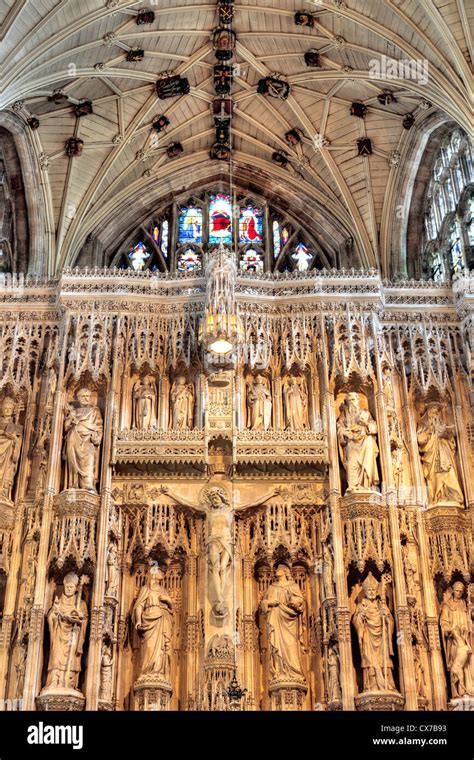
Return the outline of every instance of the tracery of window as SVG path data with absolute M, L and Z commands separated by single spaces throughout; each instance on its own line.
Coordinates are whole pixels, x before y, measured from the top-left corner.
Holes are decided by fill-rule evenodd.
M 472 266 L 472 250 L 473 246 L 472 215 L 469 216 L 466 198 L 466 188 L 474 179 L 472 167 L 472 155 L 467 135 L 460 129 L 456 129 L 448 136 L 440 147 L 433 163 L 432 175 L 426 196 L 424 218 L 424 230 L 423 269 L 425 276 L 438 280 L 447 279 L 465 267 Z
M 212 256 L 214 247 L 220 243 L 235 247 L 240 273 L 263 273 L 267 268 L 274 271 L 300 271 L 327 266 L 327 257 L 321 251 L 293 219 L 271 208 L 264 200 L 236 192 L 232 194 L 216 191 L 189 198 L 172 206 L 140 227 L 135 238 L 129 239 L 111 262 L 111 266 L 128 267 L 138 271 L 148 270 L 159 271 L 198 272 L 202 270 L 206 256 Z

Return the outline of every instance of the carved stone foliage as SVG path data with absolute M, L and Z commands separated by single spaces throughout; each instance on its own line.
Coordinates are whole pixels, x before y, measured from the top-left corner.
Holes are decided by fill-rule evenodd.
M 387 521 L 386 508 L 383 503 L 382 497 L 377 494 L 355 494 L 344 497 L 341 506 L 341 517 L 343 521 L 343 536 L 345 561 L 347 565 L 353 561 L 361 572 L 364 568 L 367 560 L 374 560 L 378 569 L 382 571 L 386 562 L 391 564 L 391 544 Z

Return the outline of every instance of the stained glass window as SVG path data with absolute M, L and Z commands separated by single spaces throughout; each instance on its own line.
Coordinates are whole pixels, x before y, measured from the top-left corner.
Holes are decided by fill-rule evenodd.
M 200 269 L 201 265 L 201 254 L 190 248 L 180 252 L 177 259 L 177 265 L 178 271 L 196 271 Z
M 164 257 L 166 258 L 168 257 L 169 239 L 169 223 L 167 220 L 163 220 L 161 228 L 161 250 Z
M 246 272 L 258 272 L 263 271 L 263 256 L 254 249 L 248 249 L 243 253 L 241 254 L 240 261 L 240 267 L 241 271 Z
M 202 243 L 202 236 L 203 216 L 202 211 L 200 208 L 193 206 L 180 207 L 179 220 L 179 232 L 178 239 L 180 243 L 192 242 L 198 244 Z
M 281 239 L 282 247 L 285 246 L 289 239 L 290 235 L 290 230 L 288 226 L 284 225 L 281 231 Z
M 310 262 L 313 257 L 308 251 L 307 247 L 300 241 L 291 255 L 292 259 L 295 261 L 297 270 L 300 271 L 307 271 L 309 267 Z
M 147 250 L 143 242 L 140 242 L 136 245 L 135 245 L 132 251 L 128 253 L 128 258 L 130 262 L 130 266 L 136 271 L 140 271 L 144 269 L 146 261 L 150 256 L 150 254 Z
M 209 244 L 215 244 L 219 243 L 232 244 L 232 213 L 231 200 L 230 196 L 222 193 L 218 193 L 210 195 L 209 212 Z
M 160 233 L 159 228 L 156 224 L 152 228 L 152 237 L 155 243 L 158 244 L 159 242 L 159 237 Z
M 273 240 L 273 244 L 274 258 L 277 258 L 280 253 L 281 249 L 281 244 L 280 227 L 279 222 L 275 220 L 272 226 Z
M 474 247 L 474 198 L 469 200 L 469 205 L 467 219 L 467 233 L 470 245 Z
M 462 247 L 461 244 L 459 227 L 458 223 L 454 223 L 451 230 L 450 237 L 450 262 L 453 272 L 457 272 L 462 269 L 464 264 Z
M 239 243 L 252 243 L 254 244 L 263 242 L 263 214 L 262 209 L 248 204 L 247 206 L 240 209 L 239 230 Z

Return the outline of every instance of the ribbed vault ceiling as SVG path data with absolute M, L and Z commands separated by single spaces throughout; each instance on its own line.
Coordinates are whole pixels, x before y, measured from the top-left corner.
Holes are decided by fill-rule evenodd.
M 136 26 L 136 13 L 145 3 L 122 0 L 2 0 L 0 109 L 13 109 L 24 121 L 33 115 L 40 119 L 40 128 L 30 133 L 38 159 L 51 236 L 47 256 L 50 273 L 74 262 L 86 236 L 109 226 L 122 210 L 136 204 L 141 218 L 164 198 L 192 187 L 197 171 L 202 178 L 220 176 L 223 183 L 251 175 L 256 187 L 285 189 L 313 209 L 312 215 L 319 223 L 330 215 L 354 241 L 363 264 L 388 270 L 389 243 L 387 230 L 396 205 L 397 171 L 390 158 L 395 150 L 403 156 L 410 133 L 401 126 L 404 114 L 415 114 L 414 130 L 423 131 L 423 121 L 437 109 L 469 130 L 471 126 L 472 42 L 468 33 L 474 21 L 474 4 L 458 0 L 328 0 L 303 4 L 297 0 L 236 0 L 233 27 L 238 39 L 234 62 L 241 65 L 232 90 L 236 111 L 232 123 L 232 166 L 209 159 L 209 149 L 214 139 L 210 105 L 215 95 L 213 84 L 214 53 L 209 35 L 218 24 L 216 3 L 166 0 L 148 6 L 157 15 L 152 25 Z M 415 59 L 429 63 L 427 83 L 405 79 L 374 79 L 369 76 L 370 61 L 383 55 L 397 59 Z M 158 100 L 154 85 L 159 74 L 171 70 L 190 79 L 190 94 L 163 101 Z M 292 88 L 286 102 L 257 94 L 257 80 L 274 72 L 284 75 Z M 68 158 L 64 151 L 65 140 L 73 135 L 85 141 L 82 157 Z M 294 25 L 294 12 L 304 8 L 317 16 L 314 29 Z M 303 131 L 305 141 L 292 150 L 285 141 L 284 133 L 295 126 Z M 77 119 L 71 105 L 85 99 L 93 100 L 93 114 Z M 162 112 L 171 120 L 168 128 L 153 141 L 152 121 Z M 307 68 L 302 55 L 311 48 L 321 53 L 322 69 Z M 357 156 L 357 139 L 370 136 L 374 153 L 366 158 Z M 364 120 L 349 115 L 351 102 L 360 100 L 369 108 Z M 126 63 L 126 51 L 143 47 L 146 57 L 139 63 Z M 291 161 L 286 169 L 271 161 L 275 150 L 285 150 Z M 178 159 L 167 158 L 166 147 L 178 140 L 185 150 Z M 392 90 L 397 102 L 382 107 L 376 97 L 384 89 Z M 56 105 L 47 99 L 59 87 L 69 96 L 69 103 Z M 318 134 L 328 141 L 327 147 L 316 147 Z

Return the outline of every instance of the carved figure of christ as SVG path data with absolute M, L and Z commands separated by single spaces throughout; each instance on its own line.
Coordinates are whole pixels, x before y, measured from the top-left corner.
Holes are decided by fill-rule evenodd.
M 261 498 L 234 508 L 223 488 L 216 486 L 207 489 L 204 497 L 205 507 L 196 504 L 183 497 L 172 493 L 167 486 L 161 486 L 160 490 L 180 506 L 205 515 L 207 524 L 206 537 L 207 560 L 212 583 L 214 600 L 213 609 L 216 615 L 223 615 L 227 610 L 225 598 L 226 584 L 230 565 L 232 560 L 234 539 L 233 531 L 234 523 L 234 512 L 240 512 L 260 506 L 274 496 L 280 493 L 280 489 L 276 489 Z

